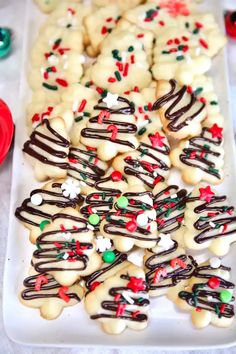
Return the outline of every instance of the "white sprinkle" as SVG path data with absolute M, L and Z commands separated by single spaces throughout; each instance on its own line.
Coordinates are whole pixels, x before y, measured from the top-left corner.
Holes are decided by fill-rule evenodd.
M 139 214 L 136 219 L 137 222 L 139 226 L 146 226 L 148 223 L 148 216 L 144 214 Z
M 34 194 L 33 196 L 32 194 L 30 201 L 31 199 L 31 202 L 33 205 L 38 206 L 42 204 L 43 198 L 41 194 Z
M 72 111 L 75 112 L 77 111 L 78 107 L 78 101 L 74 101 L 72 107 Z
M 119 95 L 117 94 L 113 94 L 109 92 L 108 92 L 106 97 L 101 100 L 106 104 L 108 108 L 113 108 L 111 107 L 116 106 L 120 103 L 118 103 L 118 99 Z
M 129 304 L 134 304 L 134 300 L 130 297 L 128 292 L 124 291 L 123 290 L 122 295 L 126 300 Z
M 46 70 L 42 67 L 41 66 L 40 71 L 43 77 L 45 71 Z
M 122 51 L 121 54 L 122 62 L 126 62 L 127 56 L 127 52 L 126 51 Z
M 224 226 L 220 226 L 219 231 L 219 233 L 222 233 L 224 230 Z
M 92 210 L 92 212 L 96 214 L 97 213 L 97 209 L 95 208 L 90 209 Z
M 215 222 L 214 224 L 212 221 L 208 223 L 210 224 L 209 225 L 213 228 L 215 228 L 216 224 L 215 226 Z
M 145 120 L 140 122 L 139 124 L 138 122 L 138 130 L 144 127 L 149 124 L 149 122 L 146 118 Z
M 55 55 L 50 55 L 47 60 L 49 60 L 47 61 L 51 64 L 58 64 L 59 60 Z
M 70 254 L 66 253 L 63 255 L 63 258 L 64 260 L 68 259 L 69 255 Z
M 189 141 L 186 141 L 185 146 L 185 148 L 188 148 L 189 146 Z
M 96 244 L 96 250 L 100 252 L 104 252 L 112 247 L 112 244 L 110 239 L 108 238 L 102 237 L 104 236 L 98 235 L 100 236 L 97 236 L 95 240 Z
M 137 266 L 142 267 L 143 265 L 143 261 L 144 251 L 143 249 L 139 249 L 137 250 L 136 250 L 132 252 L 128 255 L 127 260 Z
M 186 125 L 188 125 L 191 121 L 187 119 L 185 122 Z
M 86 59 L 84 55 L 81 55 L 80 58 L 80 63 L 83 64 L 86 62 Z
M 59 232 L 55 235 L 58 237 L 62 237 L 67 241 L 69 241 L 71 238 L 71 233 L 69 232 Z
M 210 257 L 209 263 L 212 268 L 219 268 L 221 264 L 221 259 L 217 257 L 212 257 L 211 259 Z
M 207 298 L 208 301 L 212 300 L 212 296 L 208 295 Z
M 86 281 L 82 280 L 79 282 L 80 286 L 84 287 L 85 286 L 85 282 Z
M 65 62 L 63 66 L 63 69 L 66 70 L 68 69 L 68 62 Z
M 199 47 L 198 46 L 195 50 L 196 57 L 197 56 L 199 56 L 201 52 L 201 48 Z
M 160 240 L 158 243 L 158 246 L 162 248 L 164 250 L 168 250 L 173 246 L 174 242 L 171 238 L 170 235 L 171 234 L 165 234 L 161 233 L 159 234 Z
M 154 178 L 155 176 L 156 178 L 158 174 L 155 170 L 153 173 Z
M 62 57 L 65 61 L 68 57 L 65 53 Z
M 174 199 L 178 197 L 177 194 L 174 194 L 169 197 L 172 199 Z
M 87 227 L 88 229 L 93 231 L 94 229 L 94 227 L 92 225 L 88 224 Z

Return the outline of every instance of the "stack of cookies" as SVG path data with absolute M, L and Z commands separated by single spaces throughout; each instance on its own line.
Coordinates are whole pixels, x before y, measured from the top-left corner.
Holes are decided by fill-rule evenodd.
M 153 297 L 165 296 L 176 304 L 178 308 L 191 314 L 193 324 L 199 329 L 210 325 L 229 327 L 234 319 L 234 285 L 230 280 L 230 269 L 222 258 L 230 251 L 230 246 L 236 239 L 236 215 L 233 206 L 228 205 L 227 196 L 217 194 L 213 186 L 223 182 L 224 174 L 223 120 L 211 76 L 205 75 L 211 66 L 213 58 L 225 46 L 226 40 L 212 14 L 200 12 L 199 6 L 192 0 L 109 1 L 105 0 L 93 0 L 90 5 L 77 1 L 37 1 L 41 9 L 49 14 L 31 51 L 31 69 L 29 73 L 29 85 L 33 91 L 32 99 L 27 108 L 27 124 L 29 136 L 23 147 L 24 156 L 32 166 L 36 180 L 45 183 L 30 193 L 17 209 L 15 215 L 29 231 L 29 239 L 35 246 L 28 275 L 19 298 L 24 305 L 38 309 L 44 319 L 56 319 L 67 306 L 75 306 L 82 301 L 90 318 L 100 322 L 105 333 L 118 334 L 128 328 L 139 331 L 147 327 Z M 178 170 L 183 183 L 173 185 L 167 182 L 173 173 L 173 167 Z

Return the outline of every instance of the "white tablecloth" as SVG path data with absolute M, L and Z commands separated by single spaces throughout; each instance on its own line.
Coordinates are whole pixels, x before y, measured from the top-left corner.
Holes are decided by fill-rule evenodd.
M 14 50 L 12 54 L 9 58 L 0 61 L 0 97 L 6 101 L 15 117 L 17 115 L 16 111 L 17 107 L 16 103 L 18 98 L 19 76 L 20 76 L 19 70 L 22 50 L 22 30 L 24 14 L 24 10 L 26 2 L 25 0 L 0 0 L 0 27 L 6 26 L 12 28 L 14 35 Z M 145 351 L 131 350 L 109 350 L 83 349 L 75 349 L 35 348 L 19 345 L 12 342 L 8 339 L 3 328 L 2 313 L 2 306 L 0 306 L 0 354 L 12 354 L 10 353 L 25 354 L 33 353 L 56 354 L 94 353 L 113 354 L 133 353 L 140 354 Z M 0 274 L 2 277 L 4 263 L 7 235 L 10 192 L 11 170 L 12 153 L 11 152 L 6 161 L 0 168 L 0 185 L 1 189 L 0 200 Z M 236 42 L 230 40 L 227 46 L 228 52 L 230 78 L 231 98 L 231 105 L 234 119 L 235 133 L 236 131 L 236 119 L 235 115 L 236 109 Z M 217 354 L 236 353 L 236 347 L 228 349 L 222 350 L 206 351 L 210 354 Z M 224 8 L 236 9 L 236 0 L 223 0 Z M 2 298 L 2 280 L 0 286 L 0 302 Z M 200 351 L 194 351 L 191 353 L 200 353 Z M 219 0 L 215 0 L 217 6 Z M 163 351 L 160 353 L 169 353 Z M 181 353 L 190 353 L 186 351 Z M 154 354 L 154 351 L 149 352 Z

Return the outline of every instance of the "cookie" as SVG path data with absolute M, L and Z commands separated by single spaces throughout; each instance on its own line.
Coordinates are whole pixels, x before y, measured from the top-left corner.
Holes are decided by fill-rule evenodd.
M 236 236 L 235 232 L 236 228 L 236 218 L 234 214 L 234 207 L 226 204 L 227 196 L 218 195 L 209 185 L 199 185 L 201 186 L 196 186 L 188 198 L 187 203 L 187 207 L 185 213 L 185 224 L 184 241 L 186 248 L 193 250 L 201 250 L 208 249 L 218 256 L 223 256 L 229 252 L 230 248 L 230 244 L 236 240 Z
M 90 43 L 86 50 L 90 56 L 95 56 L 99 53 L 99 49 L 100 45 L 107 35 L 112 32 L 113 28 L 115 28 L 121 16 L 121 12 L 120 7 L 115 4 L 113 4 L 108 6 L 99 8 L 87 16 L 84 20 L 85 27 L 89 38 Z
M 92 148 L 88 146 L 84 146 L 83 144 L 79 144 L 75 146 L 71 145 L 69 151 L 68 159 L 69 163 L 67 174 L 69 176 L 76 180 L 80 181 L 81 189 L 83 194 L 87 194 L 90 187 L 94 187 L 96 183 L 103 178 L 108 167 L 107 163 L 106 163 L 98 158 L 96 151 Z
M 66 176 L 68 165 L 68 161 L 69 143 L 64 121 L 60 118 L 54 118 L 50 120 L 44 118 L 43 122 L 32 133 L 28 141 L 24 143 L 23 151 L 34 169 L 34 175 L 38 181 L 44 181 L 50 178 L 62 178 Z
M 92 223 L 96 231 L 99 231 L 99 226 L 102 219 L 104 219 L 108 212 L 112 209 L 113 203 L 117 195 L 120 195 L 124 190 L 128 188 L 128 185 L 123 175 L 118 171 L 113 170 L 109 170 L 105 176 L 98 178 L 93 188 L 87 191 L 88 195 L 86 196 L 84 204 L 81 206 L 80 211 L 83 216 L 89 220 L 95 219 L 95 222 Z
M 205 100 L 199 100 L 192 90 L 189 93 L 188 86 L 179 86 L 175 80 L 166 81 L 160 80 L 157 84 L 157 99 L 153 106 L 152 110 L 158 110 L 159 115 L 163 124 L 164 131 L 169 135 L 178 140 L 183 139 L 189 136 L 195 136 L 201 133 L 201 122 L 205 119 L 207 114 Z
M 71 208 L 65 208 L 60 213 L 53 215 L 51 224 L 46 225 L 42 233 L 37 240 L 37 250 L 34 251 L 33 256 L 32 263 L 36 271 L 42 273 L 47 273 L 53 276 L 60 285 L 65 286 L 70 286 L 72 285 L 83 276 L 90 274 L 99 268 L 101 263 L 101 258 L 96 252 L 95 245 L 93 241 L 93 233 L 90 229 L 87 221 L 83 218 L 79 212 Z
M 84 293 L 83 289 L 80 285 L 76 283 L 68 287 L 66 286 L 61 286 L 51 275 L 44 273 L 36 273 L 24 279 L 24 288 L 20 295 L 20 300 L 22 304 L 28 307 L 39 309 L 41 316 L 45 319 L 49 320 L 53 320 L 59 317 L 64 309 L 65 308 L 70 306 L 74 306 L 81 302 Z
M 120 31 L 112 36 L 112 40 L 108 46 L 102 48 L 101 53 L 98 57 L 96 63 L 91 68 L 91 75 L 92 79 L 96 85 L 102 87 L 112 93 L 116 93 L 121 94 L 127 90 L 131 90 L 137 87 L 141 89 L 148 86 L 151 81 L 151 74 L 149 70 L 149 66 L 146 54 L 141 43 L 134 34 L 124 31 Z
M 61 98 L 64 105 L 73 112 L 73 125 L 69 135 L 70 135 L 70 140 L 73 145 L 79 145 L 81 130 L 86 127 L 87 122 L 90 117 L 94 116 L 95 112 L 93 107 L 95 106 L 97 102 L 100 97 L 97 91 L 86 87 L 78 83 L 76 83 L 71 85 L 62 93 Z
M 106 219 L 101 222 L 100 231 L 102 235 L 112 240 L 116 249 L 121 252 L 127 252 L 135 246 L 142 248 L 151 248 L 155 246 L 158 238 L 157 233 L 157 226 L 155 221 L 155 212 L 153 205 L 152 193 L 146 191 L 141 185 L 136 185 L 126 191 L 114 201 L 113 210 L 106 214 Z
M 119 153 L 135 150 L 138 145 L 138 141 L 135 135 L 137 131 L 137 127 L 135 123 L 135 117 L 133 116 L 134 110 L 133 106 L 129 100 L 116 94 L 112 94 L 108 92 L 105 98 L 99 100 L 97 105 L 94 107 L 98 115 L 89 119 L 86 128 L 81 131 L 81 141 L 84 145 L 92 147 L 97 149 L 97 154 L 100 159 L 104 161 L 110 160 Z
M 183 310 L 191 311 L 191 317 L 193 325 L 199 329 L 204 328 L 211 324 L 218 327 L 229 327 L 232 323 L 234 319 L 234 302 L 235 298 L 232 294 L 235 285 L 229 281 L 230 277 L 230 268 L 223 265 L 217 267 L 209 265 L 209 263 L 203 263 L 194 270 L 193 275 L 187 288 L 179 293 L 175 303 Z
M 209 127 L 203 127 L 201 134 L 190 139 L 181 141 L 176 148 L 173 149 L 170 154 L 170 158 L 173 165 L 181 171 L 182 179 L 189 184 L 196 185 L 203 181 L 213 184 L 218 184 L 222 183 L 224 176 L 223 168 L 224 164 L 223 132 L 223 128 L 220 128 L 216 123 Z
M 187 189 L 181 189 L 176 185 L 169 185 L 160 182 L 156 184 L 155 188 L 153 190 L 154 199 L 153 200 L 154 204 L 154 208 L 156 212 L 157 231 L 161 234 L 171 234 L 171 236 L 175 238 L 183 233 L 182 226 L 184 222 L 184 214 L 186 206 L 187 196 Z
M 46 0 L 48 1 L 42 0 L 34 0 L 34 1 L 42 12 L 47 13 L 49 13 L 53 11 L 57 6 L 59 2 L 59 0 Z
M 92 0 L 92 2 L 95 6 L 100 7 L 104 7 L 109 5 L 114 4 L 118 5 L 122 11 L 123 11 L 129 8 L 133 8 L 134 7 L 144 1 L 142 0 L 132 0 L 128 1 L 120 0 Z
M 157 183 L 164 180 L 168 177 L 170 169 L 170 162 L 169 157 L 170 149 L 168 141 L 165 135 L 160 131 L 156 131 L 151 134 L 146 134 L 142 136 L 139 147 L 133 152 L 117 156 L 113 161 L 112 166 L 122 173 L 124 173 L 130 186 L 138 184 L 142 185 L 148 190 L 152 190 Z
M 169 234 L 162 234 L 156 247 L 151 250 L 145 250 L 144 264 L 145 266 L 146 279 L 148 286 L 150 296 L 153 297 L 161 296 L 170 292 L 169 290 L 176 291 L 176 286 L 180 291 L 180 288 L 184 289 L 184 287 L 188 282 L 193 270 L 194 266 L 193 266 L 190 258 L 186 254 L 184 249 L 178 246 L 178 244 L 176 241 L 172 241 Z
M 113 276 L 122 269 L 126 267 L 130 264 L 127 260 L 127 253 L 121 253 L 114 249 L 110 240 L 101 236 L 97 236 L 95 240 L 96 244 L 96 250 L 102 252 L 102 258 L 103 262 L 100 268 L 91 274 L 83 278 L 87 291 L 89 292 L 93 291 L 93 290 L 107 279 Z
M 52 215 L 57 213 L 64 208 L 71 207 L 76 209 L 83 200 L 83 197 L 79 193 L 80 188 L 78 182 L 77 184 L 65 179 L 61 179 L 49 182 L 41 188 L 36 189 L 30 192 L 30 196 L 24 200 L 20 206 L 15 210 L 15 215 L 23 224 L 26 227 L 30 230 L 30 241 L 35 244 L 38 236 L 39 236 L 44 225 L 50 222 Z M 68 187 L 70 187 L 70 194 L 68 194 Z
M 27 106 L 27 130 L 29 134 L 30 135 L 34 129 L 38 127 L 43 121 L 45 119 L 51 119 L 56 117 L 60 117 L 64 120 L 65 126 L 67 133 L 69 133 L 71 129 L 74 122 L 74 116 L 72 110 L 70 109 L 64 104 L 63 103 L 59 104 L 40 102 L 41 101 L 37 102 L 33 101 Z
M 109 278 L 97 287 L 85 297 L 85 307 L 92 320 L 98 320 L 101 324 L 104 331 L 109 334 L 119 334 L 127 328 L 135 330 L 141 330 L 147 328 L 149 303 L 145 279 L 145 272 L 140 268 L 132 265 L 123 269 L 115 275 Z

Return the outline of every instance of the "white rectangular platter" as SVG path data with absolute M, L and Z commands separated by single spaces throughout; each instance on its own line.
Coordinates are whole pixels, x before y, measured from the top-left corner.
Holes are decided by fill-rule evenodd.
M 67 346 L 126 347 L 132 347 L 160 349 L 179 349 L 218 348 L 236 345 L 236 321 L 229 329 L 221 329 L 210 326 L 202 331 L 194 329 L 191 323 L 189 313 L 181 313 L 168 300 L 161 297 L 152 301 L 152 307 L 149 325 L 147 329 L 141 332 L 135 332 L 128 330 L 119 336 L 110 336 L 103 333 L 96 322 L 90 320 L 84 309 L 82 304 L 64 310 L 60 318 L 54 321 L 47 321 L 41 318 L 36 310 L 25 307 L 18 301 L 18 294 L 22 286 L 22 282 L 28 271 L 33 247 L 28 240 L 28 232 L 14 216 L 14 212 L 31 190 L 39 186 L 33 176 L 32 170 L 25 160 L 21 149 L 26 138 L 25 115 L 26 104 L 30 99 L 30 91 L 27 83 L 28 61 L 30 48 L 37 35 L 38 27 L 44 18 L 35 7 L 32 0 L 28 0 L 25 27 L 23 62 L 20 90 L 18 117 L 16 117 L 16 131 L 13 166 L 13 173 L 8 241 L 4 279 L 3 307 L 5 328 L 9 337 L 18 343 L 43 346 Z M 222 112 L 225 117 L 225 179 L 223 184 L 216 189 L 225 194 L 229 197 L 229 202 L 236 206 L 236 171 L 232 121 L 229 113 L 228 72 L 226 62 L 226 51 L 222 51 L 215 59 L 210 74 L 213 76 L 221 107 Z M 220 0 L 207 0 L 203 8 L 213 12 L 223 29 L 223 12 Z M 226 258 L 224 263 L 232 267 L 232 281 L 236 283 L 236 243 Z M 179 175 L 175 172 L 170 179 L 181 184 Z

